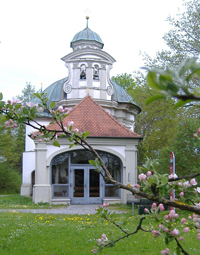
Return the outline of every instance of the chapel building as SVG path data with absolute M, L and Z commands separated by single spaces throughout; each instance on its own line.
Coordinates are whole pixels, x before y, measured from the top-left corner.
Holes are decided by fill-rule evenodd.
M 141 136 L 134 132 L 135 116 L 140 112 L 140 108 L 136 104 L 131 96 L 120 86 L 110 79 L 110 71 L 115 61 L 113 57 L 106 52 L 102 50 L 104 45 L 99 35 L 88 28 L 88 17 L 86 28 L 75 35 L 70 44 L 73 51 L 62 58 L 68 70 L 68 77 L 55 82 L 44 90 L 49 100 L 48 105 L 52 102 L 56 102 L 56 107 L 61 106 L 69 108 L 69 115 L 63 120 L 66 125 L 69 120 L 74 122 L 74 127 L 78 128 L 81 132 L 90 131 L 87 141 L 97 150 L 114 179 L 127 185 L 137 183 L 137 146 Z M 43 142 L 39 143 L 38 140 L 32 140 L 29 135 L 34 130 L 28 126 L 26 128 L 26 142 L 25 151 L 23 154 L 23 163 L 21 195 L 26 196 L 32 195 L 34 203 L 43 202 L 47 202 L 51 204 L 80 204 L 125 203 L 134 197 L 127 191 L 118 189 L 111 184 L 105 183 L 102 177 L 95 171 L 93 166 L 88 163 L 88 160 L 95 159 L 92 153 L 85 150 L 80 145 L 69 148 L 70 143 L 67 138 L 57 137 L 61 147 L 54 147 L 51 142 Z M 51 119 L 48 113 L 44 112 L 36 119 L 44 125 L 48 125 Z M 35 103 L 40 102 L 35 99 Z

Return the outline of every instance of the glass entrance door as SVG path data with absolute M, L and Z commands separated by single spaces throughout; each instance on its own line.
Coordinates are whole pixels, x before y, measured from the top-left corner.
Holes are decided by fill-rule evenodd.
M 93 168 L 89 166 L 86 166 L 82 167 L 78 166 L 76 167 L 72 167 L 70 173 L 71 173 L 70 188 L 70 192 L 71 204 L 101 204 L 102 202 L 102 182 L 103 184 L 101 177 L 98 172 L 96 172 Z

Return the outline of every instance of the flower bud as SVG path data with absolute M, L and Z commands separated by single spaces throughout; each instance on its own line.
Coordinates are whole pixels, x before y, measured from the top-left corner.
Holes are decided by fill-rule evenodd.
M 185 233 L 189 232 L 189 227 L 185 227 L 183 230 L 184 234 Z
M 147 176 L 151 176 L 152 174 L 151 170 L 150 172 L 149 170 L 147 173 Z

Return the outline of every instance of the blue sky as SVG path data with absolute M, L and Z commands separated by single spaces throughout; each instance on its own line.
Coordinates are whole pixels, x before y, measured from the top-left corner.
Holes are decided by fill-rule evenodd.
M 140 51 L 149 53 L 153 57 L 156 51 L 166 48 L 162 37 L 170 28 L 169 24 L 165 20 L 170 13 L 173 17 L 182 6 L 182 0 L 170 0 L 166 1 L 156 0 L 145 0 L 141 1 L 135 0 L 126 0 L 122 1 L 110 0 L 109 1 L 103 0 L 99 1 L 89 0 L 82 1 L 60 0 L 55 1 L 49 0 L 0 0 L 0 90 L 4 95 L 4 100 L 11 99 L 12 96 L 19 95 L 27 82 L 31 82 L 31 84 L 36 86 L 37 91 L 40 87 L 41 82 L 44 89 L 55 81 L 67 76 L 67 70 L 61 58 L 71 52 L 70 42 L 75 34 L 86 27 L 85 11 L 88 7 L 91 12 L 89 23 L 89 28 L 99 34 L 104 43 L 104 50 L 114 57 L 116 60 L 110 75 L 114 75 L 126 72 L 129 73 L 139 69 L 143 64 L 142 57 L 138 56 Z

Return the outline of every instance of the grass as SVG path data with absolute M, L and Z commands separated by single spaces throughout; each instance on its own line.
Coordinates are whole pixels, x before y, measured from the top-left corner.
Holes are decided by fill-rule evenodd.
M 47 203 L 41 203 L 35 204 L 32 202 L 32 198 L 25 197 L 18 194 L 14 194 L 16 195 L 0 196 L 0 209 L 46 209 L 59 208 L 66 207 L 66 205 L 51 205 Z
M 101 237 L 102 233 L 113 236 L 116 238 L 120 237 L 122 234 L 118 228 L 103 220 L 97 215 L 56 215 L 23 213 L 14 212 L 0 212 L 0 255 L 21 255 L 25 254 L 50 255 L 63 255 L 68 254 L 73 255 L 92 254 L 91 251 L 97 243 L 97 239 Z M 167 247 L 172 251 L 175 251 L 175 243 L 173 242 L 166 246 L 162 237 L 156 238 L 150 233 L 139 232 L 139 233 L 123 240 L 117 243 L 115 247 L 102 250 L 102 255 L 122 255 L 155 255 L 160 254 L 161 250 Z M 129 213 L 118 215 L 119 220 L 127 220 L 126 230 L 130 231 L 134 231 L 139 221 L 139 216 L 132 216 L 131 211 L 131 207 L 127 207 L 124 205 L 114 205 L 109 207 L 112 209 L 126 209 Z M 200 254 L 199 242 L 196 238 L 196 234 L 191 231 L 184 235 L 184 240 L 182 243 L 185 249 L 192 255 Z M 12 198 L 20 208 L 24 208 L 22 201 L 25 199 L 25 206 L 32 206 L 31 202 L 22 197 L 18 198 L 10 196 L 6 199 Z M 5 206 L 13 208 L 11 202 L 5 201 L 5 197 L 0 197 L 0 202 L 4 201 Z M 154 224 L 151 218 L 148 218 L 144 223 L 144 228 L 148 229 L 150 223 Z M 36 205 L 38 209 L 43 205 Z

